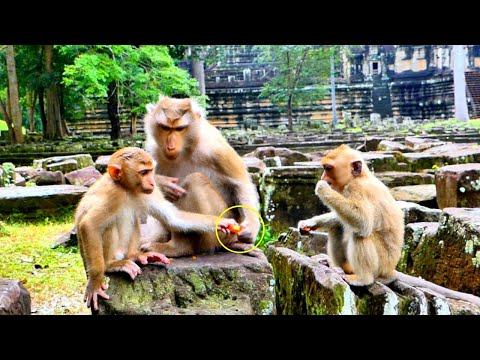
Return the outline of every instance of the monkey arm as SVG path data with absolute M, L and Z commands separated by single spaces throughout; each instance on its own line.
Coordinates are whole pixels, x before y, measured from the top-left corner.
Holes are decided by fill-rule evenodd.
M 154 217 L 167 227 L 171 231 L 175 231 L 184 232 L 189 231 L 206 232 L 210 232 L 214 231 L 217 217 L 213 216 L 187 212 L 180 210 L 165 199 L 158 189 L 155 189 L 146 202 L 146 206 L 148 213 Z
M 328 231 L 335 227 L 339 226 L 341 224 L 337 216 L 334 212 L 329 212 L 331 213 L 328 213 L 316 216 L 308 220 L 309 221 L 315 224 L 314 227 L 315 227 L 319 230 L 326 231 Z
M 341 221 L 344 222 L 350 226 L 362 236 L 367 236 L 372 233 L 374 224 L 373 211 L 368 211 L 365 207 L 365 201 L 362 199 L 347 198 L 341 194 L 335 191 L 324 181 L 320 180 L 317 185 L 315 191 L 322 202 L 332 210 L 336 212 Z
M 89 212 L 78 224 L 79 244 L 82 249 L 82 253 L 84 257 L 85 266 L 88 279 L 90 286 L 98 287 L 102 283 L 105 270 L 105 261 L 103 252 L 102 231 L 97 224 L 103 221 L 96 221 L 95 215 L 91 216 Z

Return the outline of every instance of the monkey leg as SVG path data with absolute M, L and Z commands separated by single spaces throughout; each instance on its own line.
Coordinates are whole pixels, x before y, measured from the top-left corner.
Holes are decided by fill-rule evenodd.
M 351 285 L 362 286 L 372 284 L 378 272 L 379 262 L 378 254 L 373 240 L 368 237 L 363 238 L 361 237 L 353 237 L 348 240 L 347 251 L 347 261 L 351 264 L 354 275 L 346 275 L 346 279 Z
M 221 194 L 215 187 L 208 177 L 198 172 L 188 174 L 188 176 L 179 184 L 188 192 L 176 202 L 176 206 L 181 210 L 208 215 L 219 216 L 228 206 Z M 214 233 L 204 233 L 200 234 L 181 234 L 176 234 L 173 236 L 181 241 L 187 241 L 191 242 L 195 253 L 210 252 L 221 247 Z M 221 233 L 219 232 L 222 242 L 226 245 L 236 240 L 238 236 L 234 235 Z M 224 217 L 233 217 L 230 211 Z
M 344 230 L 342 225 L 337 225 L 328 230 L 327 254 L 331 259 L 334 265 L 342 268 L 345 273 L 352 273 L 350 264 L 348 264 L 346 256 L 346 245 L 344 242 Z
M 105 272 L 125 272 L 129 274 L 132 280 L 134 280 L 136 276 L 141 274 L 142 272 L 139 266 L 134 262 L 130 260 L 113 260 L 115 261 L 110 261 L 107 265 Z
M 171 240 L 167 242 L 163 243 L 157 242 L 145 244 L 141 246 L 142 251 L 156 252 L 160 253 L 168 257 L 176 257 L 192 255 L 194 254 L 193 242 L 189 239 L 181 234 L 174 234 Z
M 253 248 L 254 244 L 250 244 L 239 242 L 231 242 L 233 243 L 229 243 L 227 247 L 232 250 L 241 251 L 245 251 L 249 250 Z M 254 249 L 243 254 L 244 255 L 246 255 L 254 257 L 268 261 L 264 253 L 258 249 Z

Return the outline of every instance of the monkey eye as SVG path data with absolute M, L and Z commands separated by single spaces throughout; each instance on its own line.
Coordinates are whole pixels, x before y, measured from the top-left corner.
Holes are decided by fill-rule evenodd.
M 183 125 L 185 126 L 179 126 L 175 128 L 175 132 L 176 131 L 178 132 L 183 130 L 185 129 L 189 126 L 187 125 Z
M 151 172 L 153 170 L 147 169 L 145 170 L 139 171 L 139 174 L 142 176 L 144 176 Z
M 159 124 L 160 128 L 165 131 L 169 131 L 172 129 L 168 126 L 163 124 Z
M 333 169 L 333 166 L 331 165 L 324 165 L 323 167 L 325 171 L 329 171 Z

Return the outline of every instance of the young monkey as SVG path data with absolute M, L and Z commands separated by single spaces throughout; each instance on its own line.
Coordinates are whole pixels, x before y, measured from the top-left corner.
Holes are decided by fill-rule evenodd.
M 328 231 L 329 237 L 327 252 L 335 265 L 341 267 L 346 274 L 347 281 L 353 285 L 367 285 L 373 283 L 375 279 L 388 283 L 395 279 L 395 268 L 400 258 L 404 237 L 404 214 L 385 185 L 373 175 L 365 164 L 360 153 L 345 145 L 341 146 L 327 154 L 321 161 L 324 169 L 321 179 L 317 184 L 315 191 L 317 195 L 324 204 L 330 208 L 332 212 L 298 222 L 298 229 L 317 228 Z
M 160 221 L 168 228 L 180 232 L 196 231 L 201 232 L 211 232 L 215 230 L 216 217 L 180 211 L 172 204 L 166 200 L 155 185 L 153 158 L 143 150 L 135 147 L 127 147 L 115 152 L 110 159 L 107 172 L 88 189 L 77 207 L 75 218 L 79 247 L 87 276 L 87 283 L 84 300 L 89 308 L 93 303 L 93 310 L 98 310 L 98 296 L 108 300 L 104 278 L 105 272 L 127 272 L 132 280 L 141 273 L 141 269 L 135 262 L 146 264 L 153 262 L 169 263 L 169 259 L 159 252 L 141 252 L 140 247 L 140 224 L 139 215 L 144 211 Z M 228 227 L 238 225 L 234 219 L 221 219 L 218 226 L 222 232 L 229 233 Z
M 329 153 L 321 160 L 324 170 L 321 179 L 317 184 L 315 192 L 322 202 L 328 206 L 332 212 L 298 222 L 298 229 L 305 231 L 316 228 L 328 231 L 327 252 L 334 265 L 342 268 L 346 274 L 346 280 L 352 285 L 362 286 L 371 284 L 376 280 L 386 284 L 397 279 L 412 286 L 416 286 L 430 289 L 446 297 L 468 301 L 480 306 L 480 297 L 448 289 L 419 278 L 402 273 L 395 270 L 400 257 L 404 239 L 404 214 L 387 187 L 371 173 L 365 164 L 360 152 L 352 149 L 346 145 L 342 145 Z

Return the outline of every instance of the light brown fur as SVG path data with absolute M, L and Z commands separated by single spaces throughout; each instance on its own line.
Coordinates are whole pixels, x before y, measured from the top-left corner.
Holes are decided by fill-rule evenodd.
M 162 254 L 154 252 L 144 252 L 140 250 L 140 228 L 139 215 L 144 212 L 152 215 L 169 228 L 178 231 L 214 232 L 216 217 L 185 212 L 178 209 L 165 199 L 155 184 L 153 173 L 153 158 L 142 149 L 129 147 L 119 150 L 112 155 L 108 167 L 108 172 L 95 182 L 84 195 L 77 208 L 75 216 L 80 251 L 87 275 L 87 285 L 84 299 L 89 307 L 93 302 L 93 310 L 97 309 L 97 297 L 109 298 L 105 292 L 104 273 L 118 271 L 127 272 L 133 280 L 142 271 L 135 261 L 145 264 L 158 261 L 168 263 L 168 259 Z M 234 220 L 225 218 L 219 223 L 220 230 L 225 231 L 229 224 L 237 224 Z
M 354 285 L 369 285 L 376 279 L 387 283 L 395 280 L 395 268 L 399 260 L 404 239 L 404 214 L 390 193 L 387 187 L 372 174 L 364 163 L 360 153 L 343 144 L 325 156 L 321 161 L 324 168 L 324 172 L 316 187 L 315 192 L 322 202 L 330 208 L 332 212 L 298 222 L 298 228 L 313 227 L 329 231 L 329 239 L 327 251 L 335 265 L 342 267 L 346 274 L 347 281 Z
M 167 199 L 173 202 L 180 208 L 187 211 L 196 211 L 210 213 L 218 216 L 223 210 L 234 205 L 247 205 L 257 210 L 259 206 L 257 191 L 241 158 L 223 137 L 219 131 L 206 120 L 204 110 L 192 99 L 175 99 L 161 96 L 158 102 L 147 106 L 148 113 L 145 118 L 145 127 L 147 138 L 145 148 L 152 155 L 156 162 L 156 181 Z M 230 213 L 242 226 L 242 230 L 238 235 L 238 240 L 231 243 L 233 247 L 246 248 L 241 243 L 251 244 L 255 241 L 260 225 L 259 219 L 251 210 L 235 209 Z M 154 243 L 168 235 L 158 223 L 148 219 L 148 225 L 151 229 L 150 244 L 146 244 L 144 248 L 163 248 Z M 195 173 L 202 175 L 202 186 L 196 194 L 194 185 L 187 189 L 183 188 L 186 183 L 194 183 L 188 176 Z M 200 239 L 202 251 L 210 251 L 218 248 L 220 244 L 209 239 Z M 182 249 L 192 248 L 191 252 L 180 251 L 170 256 L 188 255 L 200 251 L 198 246 L 181 245 Z M 200 200 L 202 188 L 215 195 Z M 201 203 L 205 201 L 213 203 L 209 205 Z M 180 201 L 186 195 L 188 200 Z M 187 196 L 190 191 L 192 196 Z M 185 240 L 190 242 L 194 239 Z

